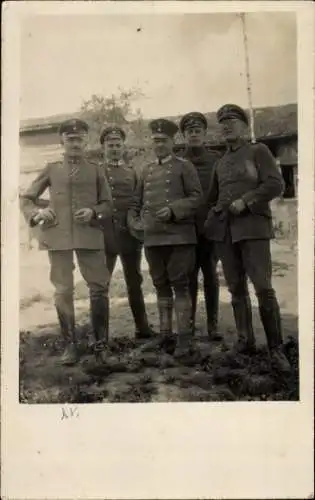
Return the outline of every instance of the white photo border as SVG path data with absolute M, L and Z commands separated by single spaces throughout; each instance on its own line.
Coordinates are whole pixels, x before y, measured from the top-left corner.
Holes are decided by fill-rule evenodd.
M 210 2 L 206 1 L 182 2 L 60 2 L 50 1 L 40 2 L 23 1 L 3 3 L 3 50 L 2 55 L 3 95 L 2 118 L 2 315 L 2 406 L 2 497 L 12 499 L 103 498 L 310 498 L 313 492 L 313 431 L 314 292 L 314 10 L 312 2 Z M 234 12 L 270 11 L 297 12 L 298 38 L 299 212 L 298 272 L 299 278 L 300 402 L 224 403 L 209 403 L 99 404 L 77 405 L 79 415 L 74 418 L 61 420 L 62 405 L 34 405 L 18 404 L 19 359 L 19 212 L 18 197 L 19 175 L 19 106 L 20 84 L 19 43 L 20 23 L 24 16 L 66 14 L 136 14 Z

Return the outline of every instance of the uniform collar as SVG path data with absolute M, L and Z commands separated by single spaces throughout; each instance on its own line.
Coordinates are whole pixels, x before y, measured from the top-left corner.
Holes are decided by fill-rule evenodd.
M 156 162 L 158 164 L 164 164 L 168 162 L 172 159 L 172 155 L 171 154 L 166 157 L 162 159 L 158 159 L 157 157 Z
M 67 162 L 69 164 L 74 164 L 76 165 L 82 163 L 82 162 L 85 158 L 84 155 L 76 156 L 69 156 L 65 154 L 63 156 L 65 162 Z
M 187 145 L 185 149 L 186 155 L 190 158 L 199 158 L 205 155 L 206 152 L 207 154 L 207 151 L 204 145 L 200 146 L 189 146 Z
M 125 164 L 124 160 L 120 159 L 121 160 L 106 160 L 106 162 L 108 166 L 117 167 L 125 165 Z
M 235 152 L 237 151 L 247 144 L 247 142 L 243 139 L 238 142 L 234 144 L 228 144 L 227 147 L 227 151 L 230 152 Z
M 192 154 L 194 154 L 198 155 L 205 152 L 206 150 L 204 143 L 203 145 L 199 146 L 193 146 L 187 145 L 186 147 L 186 151 Z

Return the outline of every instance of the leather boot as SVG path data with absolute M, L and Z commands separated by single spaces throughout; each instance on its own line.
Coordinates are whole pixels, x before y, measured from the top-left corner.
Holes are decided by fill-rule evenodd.
M 252 313 L 251 302 L 249 296 L 238 298 L 233 298 L 232 303 L 236 327 L 238 335 L 238 339 L 236 343 L 233 348 L 233 350 L 239 353 L 251 353 L 255 352 L 255 339 L 252 322 Z
M 205 300 L 207 319 L 207 326 L 208 336 L 210 340 L 214 341 L 218 341 L 222 340 L 222 335 L 218 331 L 218 320 L 219 298 L 219 285 L 218 280 L 215 274 L 215 278 L 211 284 L 211 286 L 205 286 Z
M 192 335 L 195 335 L 196 332 L 195 323 L 197 305 L 198 289 L 198 275 L 197 277 L 195 273 L 193 273 L 190 278 L 189 288 L 190 292 L 191 302 L 191 320 L 190 318 L 191 323 Z
M 55 300 L 55 304 L 59 322 L 61 333 L 64 340 L 65 346 L 63 353 L 61 357 L 61 364 L 68 366 L 74 365 L 79 361 L 79 357 L 77 347 L 77 342 L 75 328 L 75 317 L 74 310 L 73 297 L 71 296 L 64 297 L 58 296 Z
M 152 337 L 156 334 L 151 328 L 149 324 L 146 312 L 144 299 L 142 290 L 140 289 L 136 293 L 132 290 L 128 291 L 128 297 L 129 303 L 132 313 L 136 327 L 135 336 L 138 339 L 147 339 Z
M 264 329 L 270 354 L 272 368 L 276 371 L 285 374 L 289 374 L 291 371 L 291 367 L 289 362 L 285 355 L 283 348 L 283 343 L 281 318 L 279 305 L 273 290 L 272 291 L 268 291 L 258 295 L 260 316 Z
M 100 296 L 92 297 L 90 302 L 91 308 L 91 321 L 95 339 L 95 342 L 93 348 L 97 361 L 101 362 L 105 362 L 105 354 L 104 350 L 108 342 L 109 334 L 109 301 L 108 297 Z
M 175 299 L 175 311 L 177 322 L 177 328 L 178 332 L 177 339 L 177 344 L 174 356 L 179 358 L 190 354 L 192 349 L 192 344 L 193 336 L 192 332 L 191 313 L 191 299 L 189 293 L 185 294 L 176 294 Z
M 174 353 L 176 346 L 176 338 L 173 332 L 172 326 L 173 320 L 173 297 L 172 296 L 168 297 L 158 297 L 158 304 L 159 318 L 161 341 L 161 348 L 165 350 L 167 353 L 172 355 Z

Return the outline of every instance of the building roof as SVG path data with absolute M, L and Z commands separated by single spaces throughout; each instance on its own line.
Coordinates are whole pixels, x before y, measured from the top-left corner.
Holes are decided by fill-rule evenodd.
M 61 123 L 66 120 L 70 118 L 74 118 L 79 117 L 81 113 L 77 112 L 78 113 L 63 114 L 59 114 L 51 116 L 38 118 L 33 118 L 29 119 L 21 120 L 20 125 L 20 134 L 23 135 L 23 133 L 45 130 L 50 129 L 58 129 Z
M 261 138 L 290 137 L 297 134 L 298 125 L 297 120 L 297 103 L 287 104 L 288 105 L 259 108 L 254 109 L 255 133 L 257 138 Z M 20 135 L 32 134 L 38 132 L 54 131 L 58 130 L 60 123 L 66 119 L 73 117 L 78 117 L 82 113 L 79 112 L 68 115 L 62 114 L 43 118 L 25 120 L 21 121 L 20 131 Z M 208 121 L 207 143 L 211 144 L 216 144 L 220 145 L 223 141 L 223 137 L 218 126 L 215 112 L 205 113 Z M 137 140 L 133 140 L 134 133 L 130 136 L 130 145 L 137 145 Z M 177 116 L 175 117 L 166 117 L 178 123 L 181 117 Z M 144 120 L 143 127 L 147 130 L 149 120 Z M 127 127 L 131 132 L 133 122 L 129 122 Z M 144 143 L 149 137 L 149 130 L 144 139 Z

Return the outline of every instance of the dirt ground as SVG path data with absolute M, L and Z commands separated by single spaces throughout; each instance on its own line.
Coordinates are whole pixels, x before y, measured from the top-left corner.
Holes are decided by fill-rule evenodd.
M 258 315 L 256 298 L 251 287 L 255 331 L 258 345 L 258 354 L 251 358 L 244 356 L 231 357 L 229 348 L 236 337 L 229 297 L 221 271 L 220 308 L 220 330 L 224 335 L 224 343 L 209 344 L 204 329 L 205 310 L 201 291 L 199 296 L 197 345 L 199 353 L 180 363 L 167 354 L 160 354 L 156 341 L 138 344 L 134 340 L 134 326 L 126 297 L 126 291 L 120 264 L 116 269 L 111 286 L 110 351 L 107 363 L 101 367 L 97 365 L 92 354 L 86 352 L 86 337 L 89 329 L 87 289 L 76 269 L 75 274 L 76 286 L 75 303 L 82 356 L 80 364 L 74 367 L 63 367 L 59 363 L 62 348 L 52 298 L 53 291 L 49 281 L 48 256 L 34 248 L 28 250 L 25 237 L 21 248 L 20 339 L 20 401 L 24 403 L 65 403 L 215 401 L 299 400 L 297 298 L 297 263 L 296 246 L 292 238 L 283 238 L 273 244 L 274 286 L 277 292 L 282 313 L 286 352 L 292 366 L 292 376 L 285 380 L 270 372 L 264 336 Z M 153 326 L 157 331 L 158 321 L 154 291 L 144 258 L 143 263 L 144 291 L 148 315 Z M 200 277 L 200 291 L 203 282 Z

